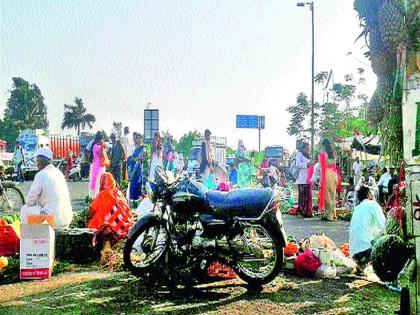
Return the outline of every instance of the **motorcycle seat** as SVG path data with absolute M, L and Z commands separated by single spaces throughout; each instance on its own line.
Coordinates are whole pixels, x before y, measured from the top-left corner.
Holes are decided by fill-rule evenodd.
M 231 192 L 225 192 L 210 190 L 207 193 L 207 199 L 210 205 L 214 210 L 216 216 L 227 216 L 231 217 L 235 216 L 256 218 L 263 212 L 273 195 L 273 191 L 269 188 L 262 189 L 245 188 L 229 191 Z

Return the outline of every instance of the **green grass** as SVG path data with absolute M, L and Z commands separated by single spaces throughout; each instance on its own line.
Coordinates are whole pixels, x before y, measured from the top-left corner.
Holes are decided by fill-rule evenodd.
M 116 273 L 107 278 L 83 283 L 25 297 L 21 300 L 12 302 L 9 306 L 0 307 L 0 314 L 45 314 L 49 312 L 56 314 L 156 314 L 162 313 L 181 314 L 216 314 L 221 313 L 233 315 L 253 313 L 264 314 L 268 313 L 287 314 L 392 314 L 399 307 L 399 295 L 378 284 L 371 283 L 361 280 L 345 278 L 336 280 L 306 279 L 291 277 L 279 278 L 273 283 L 265 287 L 263 291 L 258 293 L 249 292 L 239 281 L 230 281 L 211 284 L 195 289 L 189 294 L 181 293 L 171 294 L 163 289 L 154 289 L 127 273 Z

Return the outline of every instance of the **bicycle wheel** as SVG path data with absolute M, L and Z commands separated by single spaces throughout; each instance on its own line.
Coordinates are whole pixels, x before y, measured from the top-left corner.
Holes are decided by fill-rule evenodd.
M 7 213 L 5 214 L 15 213 L 19 213 L 24 204 L 25 204 L 25 200 L 22 191 L 17 187 L 14 184 L 10 184 L 7 183 L 3 184 L 3 194 L 0 198 L 0 206 L 1 204 L 0 212 Z

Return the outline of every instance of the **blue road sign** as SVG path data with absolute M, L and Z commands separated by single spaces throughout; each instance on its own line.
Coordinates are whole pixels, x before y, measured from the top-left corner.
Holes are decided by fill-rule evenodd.
M 238 128 L 259 129 L 259 119 L 261 124 L 260 128 L 265 130 L 265 116 L 251 115 L 237 115 L 236 118 L 236 128 Z

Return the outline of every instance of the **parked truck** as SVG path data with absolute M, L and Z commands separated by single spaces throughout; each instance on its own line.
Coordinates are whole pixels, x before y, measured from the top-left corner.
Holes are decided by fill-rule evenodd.
M 27 177 L 32 177 L 37 172 L 36 157 L 35 155 L 38 148 L 44 147 L 48 147 L 52 150 L 55 165 L 62 170 L 64 170 L 65 165 L 69 150 L 71 150 L 75 156 L 79 156 L 84 147 L 93 139 L 94 135 L 89 133 L 82 133 L 81 136 L 75 136 L 56 134 L 49 135 L 46 131 L 38 129 L 36 130 L 26 130 L 21 132 L 17 140 L 22 146 L 24 150 L 25 160 L 26 164 L 22 169 L 24 173 Z

